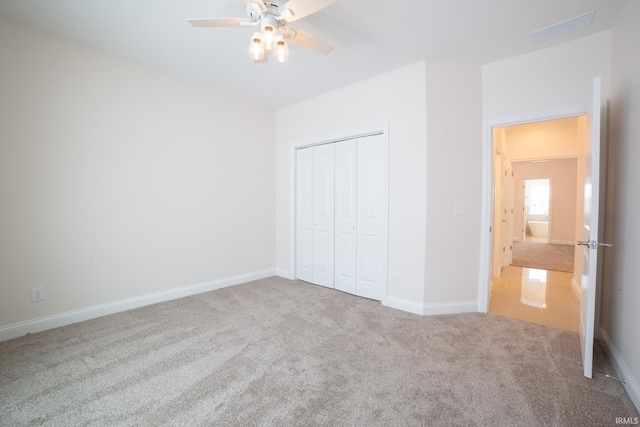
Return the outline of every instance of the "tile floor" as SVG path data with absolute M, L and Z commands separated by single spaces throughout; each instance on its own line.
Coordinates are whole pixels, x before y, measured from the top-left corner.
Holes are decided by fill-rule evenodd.
M 578 332 L 580 303 L 571 286 L 572 273 L 509 266 L 502 269 L 500 277 L 492 279 L 489 308 L 490 313 L 571 331 Z

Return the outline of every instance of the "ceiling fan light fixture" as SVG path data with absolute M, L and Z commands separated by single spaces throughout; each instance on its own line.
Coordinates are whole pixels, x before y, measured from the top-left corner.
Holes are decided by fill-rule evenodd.
M 276 61 L 281 63 L 286 62 L 289 58 L 289 51 L 287 43 L 282 35 L 278 35 L 276 39 L 275 46 L 275 57 Z
M 260 61 L 264 59 L 265 53 L 265 43 L 262 34 L 256 31 L 251 38 L 249 49 L 249 57 L 255 61 Z
M 249 26 L 256 27 L 257 32 L 251 36 L 248 52 L 251 59 L 256 63 L 266 63 L 272 52 L 277 62 L 286 62 L 289 58 L 289 51 L 288 42 L 291 41 L 297 45 L 325 56 L 333 51 L 333 46 L 307 32 L 291 27 L 290 23 L 319 11 L 337 0 L 245 0 L 247 18 L 223 18 L 191 19 L 187 20 L 193 27 L 244 27 Z
M 275 41 L 277 34 L 277 26 L 271 19 L 265 18 L 262 22 L 262 35 L 267 49 L 271 50 L 274 46 Z

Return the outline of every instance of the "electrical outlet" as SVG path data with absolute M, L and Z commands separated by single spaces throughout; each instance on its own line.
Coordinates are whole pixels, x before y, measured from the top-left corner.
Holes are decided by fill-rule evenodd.
M 32 302 L 36 302 L 44 300 L 44 289 L 45 288 L 42 287 L 38 288 L 32 288 Z
M 389 276 L 389 282 L 390 284 L 394 284 L 396 281 L 396 274 L 394 273 L 390 273 Z
M 261 256 L 261 255 L 259 252 L 255 254 L 255 261 L 256 263 L 260 262 Z

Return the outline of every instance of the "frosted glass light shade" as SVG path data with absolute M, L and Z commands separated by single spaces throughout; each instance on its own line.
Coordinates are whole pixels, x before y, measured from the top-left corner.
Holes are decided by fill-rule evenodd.
M 262 34 L 266 49 L 270 50 L 273 49 L 277 31 L 274 26 L 269 24 L 264 24 L 262 30 Z
M 264 59 L 265 53 L 265 45 L 263 37 L 261 33 L 255 32 L 251 38 L 249 48 L 249 57 L 255 61 L 260 61 Z
M 275 46 L 275 57 L 276 61 L 281 63 L 286 62 L 289 58 L 289 52 L 288 45 L 283 36 L 279 35 L 276 39 Z

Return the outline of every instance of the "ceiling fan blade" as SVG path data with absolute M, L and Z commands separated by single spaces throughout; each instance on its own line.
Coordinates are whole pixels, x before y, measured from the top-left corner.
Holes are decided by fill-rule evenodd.
M 283 33 L 284 37 L 293 42 L 303 47 L 325 56 L 330 54 L 333 49 L 333 46 L 326 42 L 306 32 L 290 26 L 287 26 L 285 31 Z
M 253 23 L 253 21 L 249 19 L 245 18 L 224 18 L 220 19 L 188 19 L 187 21 L 194 27 L 237 27 L 249 25 Z
M 290 0 L 279 6 L 278 10 L 283 14 L 284 18 L 288 23 L 303 18 L 320 10 L 332 4 L 335 0 Z M 288 16 L 284 11 L 289 10 L 292 12 L 292 16 Z
M 264 12 L 268 9 L 267 8 L 263 0 L 245 0 L 245 3 L 252 9 L 258 12 Z

